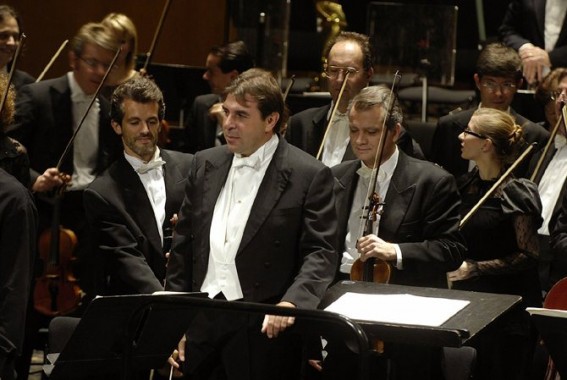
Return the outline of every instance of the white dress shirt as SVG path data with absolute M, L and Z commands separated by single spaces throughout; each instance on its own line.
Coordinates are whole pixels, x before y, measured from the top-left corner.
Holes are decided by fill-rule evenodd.
M 279 138 L 274 134 L 270 140 L 248 157 L 242 157 L 235 153 L 227 180 L 220 193 L 215 205 L 210 232 L 210 249 L 207 272 L 202 286 L 200 290 L 208 293 L 209 297 L 213 298 L 221 292 L 227 300 L 234 300 L 243 298 L 235 260 L 252 207 L 261 183 L 278 145 Z
M 353 263 L 360 255 L 356 247 L 357 240 L 363 235 L 365 220 L 362 216 L 368 213 L 362 209 L 367 205 L 369 196 L 368 191 L 372 174 L 375 170 L 369 168 L 361 161 L 361 166 L 356 173 L 359 177 L 352 204 L 348 222 L 347 233 L 345 239 L 345 251 L 342 256 L 340 270 L 343 273 L 350 273 Z M 398 162 L 399 152 L 397 148 L 390 158 L 381 165 L 378 174 L 377 186 L 379 195 L 381 202 L 385 199 L 391 180 L 393 174 Z M 397 255 L 397 261 L 396 265 L 398 269 L 402 269 L 402 264 L 401 251 L 398 245 L 394 244 Z M 375 224 L 373 233 L 378 235 L 380 220 L 378 216 L 378 223 Z
M 96 166 L 99 142 L 99 118 L 100 108 L 98 99 L 96 99 L 91 108 L 73 142 L 73 169 L 70 190 L 81 190 L 86 188 L 95 178 L 93 171 Z M 68 72 L 67 75 L 71 92 L 72 111 L 73 119 L 73 132 L 77 129 L 94 95 L 86 95 L 76 81 L 72 72 Z
M 137 173 L 144 187 L 154 213 L 156 225 L 159 233 L 162 246 L 163 246 L 163 226 L 165 219 L 166 190 L 165 185 L 163 164 L 165 163 L 160 156 L 160 150 L 156 146 L 156 150 L 151 160 L 146 163 L 138 158 L 123 152 L 126 159 Z M 152 169 L 141 169 L 148 165 Z
M 327 138 L 324 145 L 321 160 L 326 166 L 331 167 L 341 163 L 344 156 L 350 140 L 349 133 L 349 126 L 348 113 L 342 113 L 337 110 L 335 116 L 327 134 Z M 334 105 L 332 103 L 326 120 L 330 118 Z
M 549 223 L 567 175 L 567 149 L 565 136 L 560 135 L 556 135 L 554 140 L 556 151 L 552 159 L 546 169 L 538 185 L 538 189 L 542 203 L 542 215 L 543 221 L 542 225 L 538 231 L 539 235 L 550 236 Z
M 563 0 L 546 0 L 544 34 L 545 50 L 550 51 L 554 49 L 563 25 L 567 9 L 567 1 Z

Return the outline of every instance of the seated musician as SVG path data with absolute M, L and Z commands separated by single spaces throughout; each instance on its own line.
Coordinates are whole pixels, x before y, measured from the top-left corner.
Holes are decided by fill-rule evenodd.
M 293 115 L 290 119 L 285 136 L 289 142 L 316 157 L 323 140 L 326 129 L 330 128 L 319 159 L 326 165 L 331 167 L 344 161 L 356 158 L 349 139 L 348 126 L 348 107 L 352 100 L 363 88 L 367 87 L 374 72 L 373 68 L 374 58 L 372 47 L 368 36 L 353 32 L 341 32 L 331 43 L 327 56 L 325 75 L 332 102 L 321 107 L 308 109 Z M 424 157 L 419 145 L 402 129 L 397 144 L 403 151 L 412 156 L 420 158 Z M 330 126 L 328 126 L 333 107 L 338 102 L 337 110 Z M 344 82 L 347 71 L 350 72 L 342 95 L 339 100 L 340 90 Z
M 185 181 L 192 159 L 191 155 L 158 148 L 156 144 L 165 110 L 163 95 L 155 83 L 148 78 L 136 77 L 118 86 L 111 99 L 112 128 L 122 139 L 124 154 L 90 184 L 84 194 L 84 206 L 93 236 L 99 272 L 97 294 L 126 294 L 149 293 L 163 289 L 166 266 L 165 252 L 169 251 L 166 239 L 171 237 L 171 218 L 179 209 L 183 200 Z
M 497 43 L 487 45 L 481 52 L 476 63 L 476 72 L 473 77 L 480 96 L 479 108 L 492 108 L 507 112 L 513 116 L 517 124 L 521 126 L 524 132 L 524 138 L 528 143 L 537 142 L 536 150 L 543 149 L 550 134 L 541 126 L 527 119 L 510 107 L 518 88 L 522 85 L 521 59 L 513 49 Z M 431 160 L 444 168 L 457 178 L 473 169 L 475 165 L 474 162 L 462 158 L 458 136 L 467 126 L 476 108 L 454 113 L 441 117 L 438 122 L 432 143 Z M 515 174 L 526 177 L 529 162 L 526 160 L 524 164 L 519 167 Z
M 383 86 L 371 86 L 362 90 L 353 100 L 349 115 L 349 126 L 350 138 L 357 160 L 345 162 L 332 168 L 335 181 L 336 206 L 339 224 L 338 232 L 342 259 L 337 279 L 348 279 L 353 262 L 357 259 L 365 261 L 372 257 L 384 261 L 391 266 L 391 283 L 406 285 L 447 288 L 446 271 L 458 268 L 465 254 L 465 247 L 458 231 L 460 199 L 454 178 L 441 168 L 429 162 L 409 157 L 396 146 L 403 117 L 397 99 L 391 95 L 390 90 Z M 374 167 L 381 134 L 387 131 L 375 190 L 385 204 L 376 226 L 378 232 L 363 236 L 361 229 L 361 219 L 367 216 L 367 210 L 363 210 L 370 184 L 370 177 Z M 435 368 L 428 368 L 427 363 L 408 365 L 411 360 L 419 360 L 420 354 L 407 354 L 415 349 L 411 347 L 394 348 L 393 356 L 404 354 L 401 366 L 395 367 L 396 379 L 409 378 L 435 378 Z M 341 378 L 336 374 L 345 368 L 341 359 L 326 361 L 324 367 L 332 378 Z M 386 117 L 389 102 L 394 101 L 390 116 Z
M 220 47 L 212 47 L 206 59 L 206 70 L 202 78 L 207 81 L 211 89 L 211 94 L 197 96 L 192 105 L 184 122 L 187 139 L 185 150 L 191 154 L 201 150 L 224 144 L 224 140 L 222 136 L 222 119 L 224 115 L 221 105 L 221 96 L 226 88 L 238 75 L 254 66 L 254 61 L 244 41 L 235 41 Z
M 479 379 L 524 379 L 529 370 L 535 344 L 535 335 L 525 308 L 529 306 L 542 306 L 537 266 L 539 252 L 537 230 L 541 223 L 541 203 L 534 183 L 525 179 L 517 179 L 512 175 L 503 179 L 493 192 L 489 192 L 523 149 L 522 128 L 516 124 L 513 117 L 507 113 L 492 109 L 478 109 L 473 115 L 467 127 L 459 136 L 462 148 L 462 158 L 476 162 L 476 168 L 460 179 L 459 188 L 463 201 L 461 212 L 464 217 L 488 192 L 488 198 L 460 228 L 468 247 L 466 259 L 459 269 L 448 274 L 454 289 L 503 294 L 514 294 L 522 297 L 521 306 L 513 310 L 490 326 L 490 332 L 476 338 L 474 345 L 478 352 L 476 373 Z

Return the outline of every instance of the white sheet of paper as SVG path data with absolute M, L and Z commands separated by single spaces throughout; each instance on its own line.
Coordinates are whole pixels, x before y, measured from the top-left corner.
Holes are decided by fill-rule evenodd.
M 440 326 L 470 303 L 470 301 L 418 296 L 407 294 L 392 294 L 384 295 L 352 293 L 348 291 L 324 310 L 338 313 L 357 320 L 429 326 Z
M 550 309 L 542 308 L 529 307 L 525 309 L 532 315 L 540 315 L 554 317 L 563 318 L 567 318 L 567 310 Z

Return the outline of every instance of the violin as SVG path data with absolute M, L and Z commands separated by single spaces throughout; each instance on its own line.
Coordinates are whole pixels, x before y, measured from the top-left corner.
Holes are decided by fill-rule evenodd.
M 39 245 L 38 249 L 40 257 L 44 264 L 43 273 L 36 280 L 33 297 L 35 310 L 42 314 L 51 317 L 68 314 L 76 310 L 81 304 L 83 293 L 78 284 L 77 280 L 72 271 L 72 264 L 75 260 L 74 253 L 77 243 L 77 237 L 72 230 L 64 228 L 60 225 L 61 210 L 60 205 L 64 186 L 57 191 L 54 202 L 52 221 L 50 229 L 42 233 L 39 238 Z

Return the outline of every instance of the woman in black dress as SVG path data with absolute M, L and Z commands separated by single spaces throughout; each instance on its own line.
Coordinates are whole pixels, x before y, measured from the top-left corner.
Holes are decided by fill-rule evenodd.
M 491 195 L 461 229 L 468 246 L 467 258 L 458 270 L 448 273 L 455 289 L 523 296 L 521 306 L 499 320 L 474 343 L 478 351 L 477 379 L 522 379 L 528 372 L 535 342 L 535 334 L 524 307 L 541 305 L 541 296 L 537 271 L 538 247 L 537 230 L 541 223 L 541 204 L 536 185 L 530 181 L 509 176 Z M 468 126 L 459 136 L 462 148 L 462 157 L 474 161 L 477 165 L 475 169 L 460 179 L 459 188 L 463 201 L 460 215 L 465 216 L 494 184 L 516 158 L 523 145 L 522 130 L 508 113 L 493 109 L 481 108 L 473 114 Z

